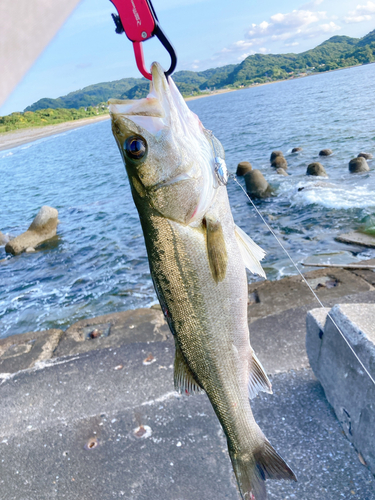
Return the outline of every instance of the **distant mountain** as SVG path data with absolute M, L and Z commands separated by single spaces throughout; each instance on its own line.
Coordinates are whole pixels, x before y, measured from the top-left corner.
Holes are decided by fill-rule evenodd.
M 82 89 L 72 92 L 56 99 L 44 98 L 27 107 L 24 111 L 35 111 L 41 109 L 52 108 L 50 109 L 63 108 L 74 108 L 79 109 L 80 107 L 95 106 L 102 102 L 106 102 L 110 98 L 120 98 L 125 92 L 137 85 L 147 81 L 143 78 L 125 78 L 123 79 L 111 82 L 107 82 L 91 85 Z
M 375 61 L 375 29 L 361 39 L 335 35 L 315 48 L 299 54 L 257 54 L 249 56 L 239 64 L 210 69 L 201 72 L 185 71 L 176 72 L 173 76 L 174 81 L 184 95 L 196 95 L 209 89 L 236 88 L 274 81 L 356 65 L 371 63 Z M 33 111 L 49 108 L 76 108 L 94 106 L 106 101 L 110 98 L 133 99 L 144 97 L 148 94 L 149 82 L 143 78 L 125 78 L 117 81 L 95 84 L 56 99 L 45 98 L 38 101 L 25 109 L 25 111 Z

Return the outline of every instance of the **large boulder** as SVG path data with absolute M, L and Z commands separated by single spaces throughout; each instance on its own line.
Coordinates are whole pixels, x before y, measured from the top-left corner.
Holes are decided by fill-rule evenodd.
M 292 153 L 297 153 L 303 150 L 303 148 L 299 147 L 295 147 L 292 149 Z
M 9 240 L 9 238 L 0 231 L 0 246 L 3 246 L 7 244 Z
M 58 211 L 54 208 L 46 206 L 43 206 L 40 210 L 27 231 L 18 236 L 6 244 L 5 251 L 14 255 L 20 254 L 28 248 L 34 248 L 49 239 L 55 236 L 58 222 Z
M 368 165 L 366 159 L 362 157 L 358 157 L 353 159 L 349 162 L 349 169 L 350 173 L 357 173 L 366 172 L 370 170 Z
M 312 162 L 314 163 L 309 164 L 307 168 L 306 175 L 313 176 L 328 177 L 324 167 L 321 163 L 317 162 Z
M 366 160 L 374 158 L 372 157 L 374 156 L 370 153 L 362 152 L 358 154 L 358 157 L 362 157 L 366 159 Z
M 271 163 L 271 166 L 278 169 L 279 168 L 287 169 L 288 167 L 286 159 L 282 156 L 278 156 L 274 158 Z
M 324 149 L 319 152 L 319 156 L 329 156 L 333 154 L 333 151 L 330 149 Z
M 268 183 L 261 172 L 258 170 L 253 170 L 249 172 L 244 176 L 246 186 L 246 190 L 251 198 L 265 198 L 271 195 L 271 189 Z
M 271 154 L 270 158 L 270 162 L 272 162 L 275 158 L 280 156 L 282 157 L 284 156 L 282 151 L 273 151 Z
M 238 163 L 236 174 L 238 176 L 243 176 L 248 172 L 252 170 L 252 166 L 249 162 L 245 161 L 241 161 L 243 162 Z

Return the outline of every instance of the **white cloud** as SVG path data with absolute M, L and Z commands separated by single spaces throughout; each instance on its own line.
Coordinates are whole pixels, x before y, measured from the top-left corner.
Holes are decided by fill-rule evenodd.
M 369 1 L 364 5 L 358 5 L 354 10 L 349 12 L 348 15 L 343 19 L 347 23 L 355 23 L 367 21 L 371 20 L 375 12 L 375 2 Z
M 268 41 L 269 38 L 273 41 L 280 40 L 285 40 L 307 34 L 312 31 L 316 31 L 319 27 L 318 23 L 327 18 L 326 12 L 316 12 L 305 10 L 295 10 L 287 14 L 278 13 L 270 17 L 270 22 L 264 21 L 258 25 L 254 24 L 252 26 L 245 35 L 247 40 Z
M 340 30 L 342 28 L 332 21 L 328 23 L 320 25 L 320 30 L 325 33 L 332 33 Z
M 280 52 L 280 44 L 289 47 L 297 46 L 301 40 L 339 31 L 342 28 L 328 16 L 326 11 L 314 10 L 317 5 L 321 4 L 323 0 L 313 0 L 299 9 L 294 10 L 288 13 L 277 13 L 273 15 L 268 19 L 258 24 L 252 24 L 247 30 L 243 39 L 238 41 L 223 49 L 216 55 L 218 59 L 223 56 L 229 57 L 238 54 L 237 59 L 241 60 L 250 55 L 256 53 L 267 53 L 271 52 L 269 46 L 275 44 L 279 45 L 275 52 Z

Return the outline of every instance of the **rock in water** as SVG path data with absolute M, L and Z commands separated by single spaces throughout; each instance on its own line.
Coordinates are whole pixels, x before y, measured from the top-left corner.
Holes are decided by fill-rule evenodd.
M 370 153 L 362 152 L 359 154 L 358 153 L 358 158 L 361 157 L 365 158 L 366 160 L 374 158 L 372 157 L 374 156 Z
M 306 175 L 315 176 L 328 177 L 324 167 L 321 163 L 317 162 L 312 162 L 314 163 L 309 164 L 307 168 Z
M 271 166 L 272 166 L 276 168 L 280 168 L 287 169 L 288 167 L 286 159 L 282 156 L 278 156 L 271 162 Z
M 297 153 L 303 150 L 304 149 L 300 147 L 296 147 L 292 149 L 292 153 Z
M 276 173 L 283 176 L 288 176 L 288 174 L 284 168 L 277 168 Z
M 349 171 L 352 173 L 357 173 L 366 172 L 370 170 L 368 165 L 366 159 L 362 157 L 358 157 L 353 159 L 349 162 Z
M 243 176 L 248 172 L 252 170 L 252 166 L 249 162 L 245 161 L 243 161 L 238 164 L 236 174 L 238 176 Z
M 244 176 L 246 186 L 246 190 L 251 198 L 263 198 L 267 197 L 271 195 L 271 190 L 269 185 L 262 173 L 258 170 L 253 170 L 249 172 Z
M 333 154 L 333 151 L 330 149 L 324 149 L 319 152 L 319 156 L 329 156 Z
M 271 154 L 270 158 L 270 162 L 272 162 L 275 158 L 280 156 L 282 157 L 284 156 L 282 151 L 273 151 Z
M 0 231 L 0 246 L 3 246 L 7 244 L 9 240 L 9 238 Z
M 56 235 L 56 230 L 58 222 L 58 211 L 54 208 L 46 206 L 43 206 L 40 210 L 27 231 L 18 236 L 6 244 L 5 251 L 14 255 L 20 254 L 28 248 L 30 247 L 34 248 L 49 239 Z

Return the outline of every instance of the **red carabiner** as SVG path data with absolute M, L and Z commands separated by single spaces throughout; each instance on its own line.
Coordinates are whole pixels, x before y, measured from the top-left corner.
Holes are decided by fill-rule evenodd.
M 138 69 L 145 78 L 152 80 L 152 76 L 147 70 L 145 66 L 142 43 L 154 36 L 158 38 L 169 53 L 171 58 L 171 65 L 169 69 L 166 73 L 167 78 L 174 70 L 177 63 L 177 58 L 173 47 L 159 26 L 157 17 L 150 0 L 111 0 L 118 12 L 118 16 L 113 14 L 112 16 L 116 25 L 116 32 L 119 33 L 125 32 L 126 36 L 133 42 L 133 48 Z

